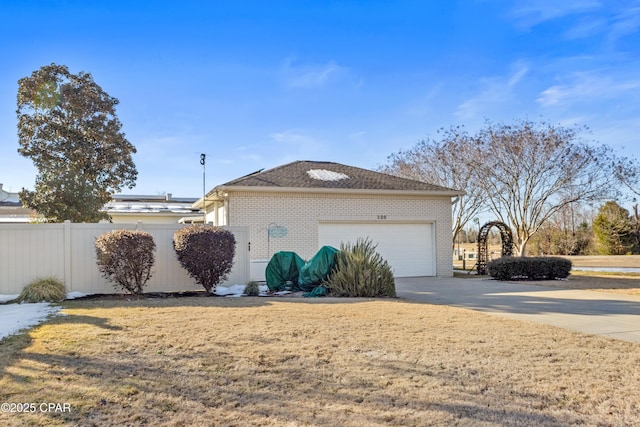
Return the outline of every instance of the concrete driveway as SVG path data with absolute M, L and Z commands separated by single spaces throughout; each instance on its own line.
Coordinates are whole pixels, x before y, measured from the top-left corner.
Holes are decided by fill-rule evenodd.
M 417 277 L 415 278 L 396 278 L 396 291 L 398 297 L 426 303 L 447 305 L 475 310 L 515 319 L 556 326 L 585 333 L 602 335 L 612 338 L 636 342 L 640 342 L 640 296 L 630 296 L 601 292 L 551 288 L 515 282 L 504 282 L 487 279 L 473 278 L 453 278 Z

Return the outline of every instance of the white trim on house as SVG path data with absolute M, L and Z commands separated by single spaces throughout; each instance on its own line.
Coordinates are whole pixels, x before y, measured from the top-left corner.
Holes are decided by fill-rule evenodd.
M 221 185 L 216 187 L 203 198 L 200 198 L 193 203 L 193 208 L 203 208 L 203 200 L 206 201 L 204 208 L 207 209 L 213 203 L 226 201 L 229 193 L 234 192 L 269 193 L 303 193 L 326 194 L 342 194 L 349 195 L 351 194 L 376 196 L 383 195 L 422 197 L 428 196 L 433 197 L 458 197 L 464 193 L 459 191 L 407 190 L 352 189 L 330 188 L 279 187 L 239 186 L 229 186 Z

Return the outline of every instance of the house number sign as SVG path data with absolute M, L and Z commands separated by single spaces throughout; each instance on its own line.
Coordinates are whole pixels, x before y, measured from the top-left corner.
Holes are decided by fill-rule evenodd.
M 387 219 L 387 215 L 377 215 L 377 219 L 380 220 L 385 220 Z
M 270 224 L 267 231 L 268 233 L 268 237 L 273 238 L 282 238 L 286 237 L 288 233 L 288 229 L 284 226 L 282 226 L 274 224 Z

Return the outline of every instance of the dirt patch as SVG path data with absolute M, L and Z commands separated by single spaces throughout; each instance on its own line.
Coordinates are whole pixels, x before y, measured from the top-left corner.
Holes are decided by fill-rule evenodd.
M 131 300 L 89 300 L 64 302 L 63 315 L 27 333 L 12 337 L 0 344 L 0 401 L 5 402 L 54 402 L 70 404 L 71 412 L 0 413 L 1 425 L 150 425 L 303 426 L 474 425 L 479 426 L 640 425 L 640 376 L 640 345 L 497 317 L 461 309 L 396 300 L 344 299 L 208 298 L 192 297 Z
M 90 294 L 74 298 L 75 301 L 92 300 L 115 301 L 123 301 L 154 299 L 195 298 L 233 298 L 238 296 L 223 295 L 219 295 L 202 291 L 179 291 L 175 292 L 148 292 L 138 295 L 118 293 L 106 294 Z M 268 291 L 260 297 L 287 298 L 299 298 L 303 297 L 304 292 L 300 291 L 286 292 L 272 292 Z
M 166 298 L 195 298 L 218 297 L 217 295 L 209 293 L 205 291 L 181 291 L 177 292 L 149 292 L 138 295 L 120 293 L 104 294 L 90 294 L 75 298 L 76 301 L 89 300 L 139 300 L 159 298 L 161 299 Z

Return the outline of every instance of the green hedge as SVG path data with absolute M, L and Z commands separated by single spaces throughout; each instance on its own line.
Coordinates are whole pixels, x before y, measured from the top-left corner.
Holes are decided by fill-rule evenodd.
M 558 257 L 502 257 L 487 264 L 488 273 L 492 277 L 499 280 L 539 280 L 565 278 L 569 276 L 572 266 L 571 261 Z

